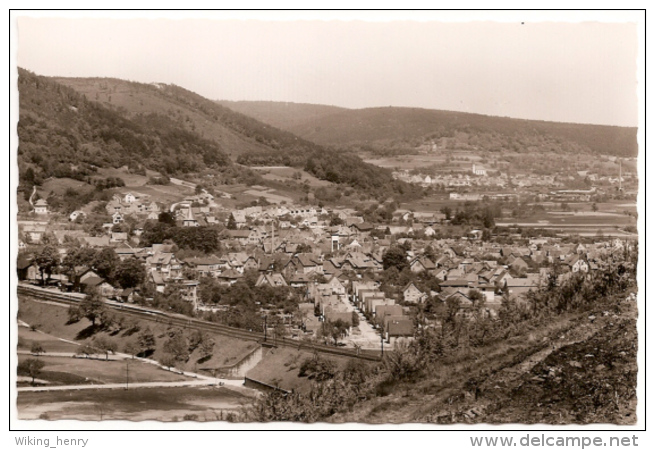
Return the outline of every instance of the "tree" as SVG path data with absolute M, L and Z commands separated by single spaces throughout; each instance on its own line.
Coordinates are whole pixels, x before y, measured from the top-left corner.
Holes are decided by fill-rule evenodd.
M 105 248 L 96 254 L 92 263 L 95 270 L 98 275 L 107 280 L 113 280 L 114 273 L 119 262 L 120 261 L 113 248 Z
M 102 297 L 97 290 L 94 289 L 85 296 L 85 297 L 81 302 L 79 306 L 80 313 L 89 320 L 91 321 L 93 326 L 97 325 L 96 324 L 96 320 L 99 319 L 105 310 L 105 305 Z
M 475 289 L 470 289 L 468 292 L 468 296 L 471 301 L 473 304 L 473 308 L 477 310 L 481 309 L 483 307 L 485 298 L 484 296 L 479 290 Z
M 67 253 L 62 262 L 61 265 L 63 272 L 68 276 L 69 280 L 74 281 L 76 267 L 85 266 L 90 267 L 96 254 L 94 249 L 87 247 L 74 247 L 68 249 Z
M 173 213 L 166 211 L 162 211 L 158 216 L 158 222 L 162 223 L 167 225 L 174 226 L 176 225 L 175 218 Z
M 137 339 L 130 339 L 125 343 L 123 348 L 123 352 L 132 356 L 132 360 L 137 355 L 141 353 L 141 348 L 139 344 Z
M 401 247 L 396 245 L 390 247 L 383 255 L 382 259 L 383 261 L 383 265 L 384 271 L 392 267 L 396 268 L 400 272 L 405 268 L 409 266 L 407 259 L 405 250 Z
M 208 335 L 204 335 L 202 341 L 200 345 L 200 352 L 201 358 L 209 359 L 213 355 L 213 351 L 215 346 L 215 342 L 212 337 Z
M 169 371 L 170 370 L 174 368 L 177 367 L 178 363 L 178 359 L 173 354 L 169 353 L 165 353 L 159 358 L 158 362 L 163 366 L 168 367 Z
M 59 264 L 59 256 L 56 248 L 50 245 L 46 245 L 36 256 L 34 260 L 39 269 L 41 275 L 42 285 L 45 281 L 44 275 L 47 275 L 47 279 L 49 280 L 53 272 Z
M 35 341 L 32 344 L 30 352 L 35 355 L 38 356 L 43 353 L 47 353 L 43 347 L 39 342 Z
M 119 262 L 115 272 L 115 280 L 123 289 L 136 287 L 141 284 L 142 284 L 146 277 L 146 270 L 143 263 L 139 259 L 133 258 L 129 258 L 120 262 Z
M 236 220 L 235 219 L 233 215 L 231 214 L 228 219 L 227 225 L 227 229 L 232 230 L 236 230 L 237 228 Z
M 185 363 L 189 358 L 189 344 L 187 339 L 184 334 L 181 330 L 177 330 L 164 344 L 163 348 L 165 352 L 174 356 L 176 360 Z
M 452 208 L 448 207 L 449 206 L 445 206 L 441 208 L 440 212 L 441 212 L 445 215 L 445 219 L 447 220 L 451 220 L 452 214 Z
M 113 354 L 117 351 L 117 345 L 115 341 L 109 338 L 102 336 L 97 336 L 91 341 L 90 345 L 95 348 L 96 348 L 102 352 L 106 355 L 106 360 L 108 360 L 108 356 L 110 352 Z
M 80 311 L 80 309 L 78 306 L 70 305 L 68 309 L 68 319 L 67 324 L 71 324 L 79 322 L 83 316 Z
M 597 212 L 598 210 L 598 206 L 596 202 L 592 203 L 591 207 L 593 212 Z
M 97 350 L 96 348 L 88 344 L 84 344 L 80 346 L 79 346 L 77 350 L 76 349 L 76 354 L 81 355 L 83 355 L 88 358 L 91 355 L 96 354 Z
M 358 313 L 356 311 L 352 311 L 352 320 L 351 318 L 352 323 L 352 327 L 358 327 L 360 322 Z
M 327 320 L 323 322 L 321 329 L 324 337 L 333 339 L 335 345 L 337 345 L 340 339 L 345 336 L 350 326 L 349 324 L 340 319 L 335 321 L 331 321 Z
M 34 385 L 36 377 L 40 374 L 42 370 L 45 366 L 45 362 L 43 360 L 30 358 L 19 363 L 17 370 L 18 375 L 26 376 L 30 376 L 32 379 L 31 384 Z
M 154 350 L 156 345 L 156 340 L 154 334 L 148 326 L 138 334 L 137 338 L 137 342 L 141 350 L 140 353 L 145 353 Z

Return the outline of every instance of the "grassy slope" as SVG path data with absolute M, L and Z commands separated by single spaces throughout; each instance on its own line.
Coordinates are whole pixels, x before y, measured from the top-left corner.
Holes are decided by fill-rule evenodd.
M 476 352 L 466 359 L 451 361 L 430 377 L 415 383 L 398 384 L 391 395 L 372 399 L 362 403 L 351 413 L 331 418 L 335 422 L 403 423 L 412 422 L 453 423 L 548 423 L 554 424 L 577 423 L 634 423 L 636 399 L 631 396 L 636 386 L 636 304 L 623 302 L 614 306 L 609 302 L 595 306 L 590 312 L 561 316 L 548 325 Z M 595 389 L 604 393 L 606 383 L 609 387 L 609 394 L 594 398 Z M 477 386 L 479 391 L 477 400 L 471 386 Z M 597 318 L 592 322 L 587 317 L 591 315 Z
M 285 390 L 308 391 L 311 386 L 312 380 L 298 375 L 299 369 L 304 361 L 314 357 L 313 352 L 306 350 L 295 350 L 287 348 L 273 348 L 268 350 L 261 362 L 247 373 L 247 377 L 273 386 L 277 386 Z M 347 358 L 337 357 L 328 357 L 338 368 L 343 369 L 347 362 Z
M 106 78 L 53 78 L 58 82 L 83 94 L 88 100 L 97 101 L 104 105 L 126 113 L 130 117 L 153 113 L 167 116 L 186 129 L 218 143 L 221 149 L 233 157 L 249 152 L 265 152 L 276 151 L 270 146 L 296 144 L 299 139 L 288 132 L 275 129 L 250 117 L 245 116 L 190 91 L 173 85 L 135 83 L 123 80 Z M 305 142 L 309 148 L 313 145 Z
M 67 324 L 67 307 L 39 302 L 23 297 L 19 297 L 19 319 L 31 325 L 36 325 L 38 329 L 51 335 L 80 343 L 91 341 L 91 336 L 88 336 L 90 323 L 87 319 L 83 319 L 76 323 Z M 208 360 L 198 364 L 200 357 L 198 349 L 192 354 L 184 369 L 193 371 L 206 367 L 212 367 L 231 364 L 239 360 L 253 349 L 257 345 L 253 342 L 245 341 L 220 335 L 211 335 L 215 342 L 213 357 Z M 148 325 L 155 335 L 157 348 L 150 358 L 157 359 L 163 354 L 163 345 L 167 338 L 166 332 L 169 327 L 164 324 L 139 320 L 142 329 Z M 122 351 L 124 344 L 138 334 L 121 331 L 110 335 L 105 332 L 100 332 L 95 334 L 106 336 L 116 341 L 118 345 L 118 350 Z M 29 348 L 31 342 L 26 338 L 25 348 Z

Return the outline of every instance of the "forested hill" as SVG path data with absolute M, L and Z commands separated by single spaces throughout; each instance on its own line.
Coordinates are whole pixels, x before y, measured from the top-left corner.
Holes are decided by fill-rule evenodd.
M 18 130 L 19 141 L 18 162 L 23 176 L 30 167 L 32 176 L 43 179 L 54 176 L 78 178 L 92 173 L 94 167 L 142 166 L 169 174 L 179 174 L 198 170 L 207 166 L 224 171 L 232 166 L 232 162 L 219 145 L 181 127 L 171 119 L 160 115 L 150 114 L 129 118 L 119 111 L 110 109 L 53 80 L 19 69 L 18 87 L 20 112 Z
M 586 151 L 595 153 L 629 157 L 637 155 L 636 128 L 526 120 L 450 111 L 394 107 L 348 109 L 319 105 L 298 104 L 281 102 L 243 102 L 220 102 L 233 109 L 322 145 L 341 146 L 416 146 L 442 138 L 451 138 L 463 133 L 476 143 L 477 149 L 494 151 L 505 149 L 513 151 L 550 150 L 558 152 L 573 152 Z
M 349 111 L 349 109 L 335 106 L 286 102 L 262 101 L 235 101 L 219 100 L 218 103 L 231 109 L 281 129 L 290 131 L 296 128 L 302 128 L 312 123 L 316 123 L 318 125 L 323 118 L 331 115 Z
M 182 175 L 210 169 L 238 182 L 250 183 L 254 175 L 243 165 L 280 164 L 303 168 L 320 178 L 339 184 L 345 184 L 378 196 L 412 193 L 415 189 L 392 179 L 389 171 L 365 163 L 357 157 L 327 151 L 323 147 L 229 109 L 181 87 L 161 84 L 145 84 L 105 78 L 47 78 L 19 69 L 20 119 L 18 127 L 19 143 L 18 160 L 22 181 L 32 184 L 52 176 L 82 179 L 93 174 L 94 167 L 116 167 L 125 166 L 152 169 L 168 175 Z

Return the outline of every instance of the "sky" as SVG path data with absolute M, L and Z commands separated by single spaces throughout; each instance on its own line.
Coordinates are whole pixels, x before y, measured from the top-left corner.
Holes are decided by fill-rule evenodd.
M 26 14 L 17 16 L 17 65 L 41 75 L 75 77 L 113 77 L 135 81 L 173 83 L 211 99 L 236 100 L 265 100 L 336 105 L 350 108 L 400 106 L 459 111 L 529 119 L 628 126 L 638 125 L 637 66 L 639 40 L 636 23 L 568 22 L 541 21 L 539 15 L 505 17 L 477 15 L 475 21 L 446 22 L 447 16 L 407 16 L 410 20 L 390 20 L 388 15 L 377 21 L 375 14 L 354 17 L 361 20 L 289 20 L 279 15 L 252 21 L 247 14 L 240 17 L 247 20 L 224 20 L 214 13 L 211 18 L 141 19 L 109 18 L 96 14 L 94 18 L 30 17 Z

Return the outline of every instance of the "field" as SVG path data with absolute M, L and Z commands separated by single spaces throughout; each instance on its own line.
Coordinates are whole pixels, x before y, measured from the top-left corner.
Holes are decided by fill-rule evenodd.
M 134 421 L 153 420 L 173 422 L 183 420 L 210 421 L 227 420 L 230 413 L 238 413 L 239 409 L 252 402 L 252 397 L 227 388 L 205 387 L 171 387 L 164 390 L 148 388 L 124 390 L 120 389 L 37 392 L 19 392 L 17 398 L 18 419 L 23 420 L 43 419 L 48 420 L 130 420 Z
M 261 173 L 263 179 L 282 182 L 293 180 L 303 183 L 307 182 L 312 187 L 330 186 L 332 183 L 317 178 L 307 172 L 306 171 L 290 167 L 282 166 L 272 166 L 260 167 L 254 166 L 251 168 Z M 301 174 L 299 179 L 294 179 L 293 176 L 297 173 Z
M 94 189 L 94 187 L 82 181 L 69 178 L 51 178 L 43 182 L 43 183 L 39 190 L 39 194 L 43 197 L 47 197 L 51 192 L 57 195 L 63 195 L 69 188 L 76 191 L 85 190 L 89 191 Z
M 116 360 L 90 359 L 62 356 L 50 356 L 46 354 L 37 357 L 46 364 L 41 373 L 37 378 L 37 384 L 44 380 L 48 385 L 106 384 L 131 382 L 129 383 L 150 382 L 170 382 L 187 380 L 187 377 L 163 369 L 156 365 L 129 359 L 122 361 Z M 18 354 L 18 362 L 34 357 L 29 355 Z M 26 387 L 30 385 L 29 381 L 18 384 Z M 126 368 L 129 363 L 129 373 Z
M 573 211 L 542 211 L 529 216 L 516 219 L 504 218 L 496 221 L 497 226 L 511 226 L 515 224 L 519 226 L 549 229 L 558 229 L 565 233 L 592 236 L 601 233 L 608 236 L 631 236 L 632 233 L 623 231 L 622 228 L 636 226 L 637 222 L 635 217 L 628 214 L 636 214 L 636 204 L 609 202 L 597 204 L 598 210 L 593 212 L 591 203 L 570 203 L 569 208 Z M 559 208 L 559 205 L 542 203 L 545 208 Z

